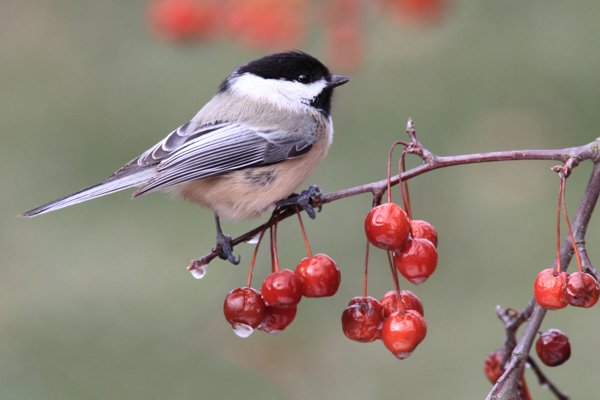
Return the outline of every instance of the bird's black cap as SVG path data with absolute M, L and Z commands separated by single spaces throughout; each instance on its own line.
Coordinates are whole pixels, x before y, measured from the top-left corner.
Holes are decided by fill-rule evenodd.
M 251 73 L 266 79 L 282 79 L 292 81 L 298 80 L 299 76 L 303 75 L 307 76 L 311 80 L 302 83 L 308 83 L 316 81 L 322 78 L 327 78 L 330 74 L 329 70 L 317 59 L 301 51 L 291 51 L 280 53 L 272 54 L 250 62 L 240 67 L 236 71 L 237 74 Z
M 324 79 L 329 83 L 320 95 L 314 99 L 311 105 L 325 113 L 329 114 L 333 88 L 348 82 L 348 78 L 331 74 L 327 67 L 314 57 L 306 53 L 299 51 L 290 51 L 286 52 L 271 54 L 238 67 L 231 76 L 237 76 L 249 73 L 267 79 L 271 79 L 293 81 L 297 81 L 304 84 L 309 84 Z M 219 86 L 219 92 L 226 91 L 229 87 L 229 80 L 227 79 Z

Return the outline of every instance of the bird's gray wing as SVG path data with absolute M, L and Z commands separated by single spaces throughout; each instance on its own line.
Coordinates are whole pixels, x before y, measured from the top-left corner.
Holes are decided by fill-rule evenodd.
M 183 182 L 216 176 L 229 172 L 252 166 L 260 166 L 272 164 L 303 155 L 310 150 L 317 137 L 317 122 L 312 118 L 298 118 L 297 123 L 282 128 L 274 126 L 258 127 L 243 123 L 221 122 L 200 126 L 190 121 L 171 133 L 162 141 L 133 161 L 140 167 L 156 165 L 156 175 L 136 192 L 136 196 Z

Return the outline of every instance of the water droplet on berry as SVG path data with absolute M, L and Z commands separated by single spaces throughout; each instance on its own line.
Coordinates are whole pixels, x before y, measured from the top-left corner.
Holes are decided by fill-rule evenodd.
M 242 338 L 246 338 L 250 336 L 253 332 L 254 330 L 251 326 L 241 323 L 236 323 L 232 325 L 232 328 L 234 332 L 238 337 Z
M 190 269 L 190 272 L 195 279 L 201 279 L 205 276 L 206 272 L 206 266 L 204 265 Z

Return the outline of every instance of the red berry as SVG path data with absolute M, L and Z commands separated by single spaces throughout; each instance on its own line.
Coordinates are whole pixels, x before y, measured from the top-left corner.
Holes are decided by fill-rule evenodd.
M 536 343 L 536 351 L 541 361 L 548 366 L 557 366 L 565 362 L 570 358 L 571 350 L 569 341 L 567 336 L 557 329 L 551 329 L 546 332 L 541 334 Z
M 224 312 L 226 320 L 231 324 L 236 334 L 241 337 L 246 337 L 250 335 L 253 329 L 257 327 L 262 321 L 265 315 L 266 305 L 260 292 L 255 289 L 248 287 L 233 289 L 227 296 L 224 302 Z
M 412 238 L 420 238 L 429 240 L 437 248 L 438 241 L 438 237 L 437 232 L 433 226 L 429 223 L 425 221 L 421 220 L 411 220 L 410 222 Z
M 166 0 L 156 0 L 150 5 L 149 12 L 149 18 L 152 25 L 159 33 L 172 40 L 182 40 L 196 38 L 209 38 L 215 34 L 219 24 L 219 17 L 222 12 L 222 6 L 218 1 Z
M 415 238 L 409 241 L 406 247 L 403 250 L 394 252 L 394 257 L 397 268 L 404 277 L 412 283 L 416 285 L 420 284 L 426 281 L 431 274 L 436 270 L 438 255 L 435 247 L 432 242 L 426 239 Z
M 427 23 L 434 23 L 440 20 L 444 13 L 445 0 L 394 0 L 389 2 L 393 8 L 390 14 L 404 23 L 416 23 L 420 24 Z
M 497 349 L 488 355 L 485 360 L 484 367 L 485 374 L 492 383 L 495 384 L 497 380 L 501 377 L 504 372 L 504 367 L 502 364 L 502 359 L 504 355 L 503 349 Z
M 337 291 L 340 284 L 341 275 L 338 267 L 334 261 L 326 255 L 322 254 L 318 254 L 312 257 L 305 258 L 300 262 L 295 271 L 296 275 L 301 278 L 303 285 L 303 295 L 306 297 L 325 297 L 334 295 Z
M 538 274 L 534 284 L 534 293 L 537 303 L 541 306 L 549 310 L 555 310 L 563 308 L 567 306 L 567 303 L 564 298 L 563 292 L 566 285 L 567 273 L 563 272 L 558 273 L 555 269 L 545 269 Z
M 393 203 L 386 203 L 373 208 L 368 214 L 365 221 L 365 229 L 368 240 L 375 246 L 387 250 L 395 250 L 404 248 L 409 238 L 410 228 L 410 224 L 406 212 L 399 206 Z
M 293 48 L 301 42 L 306 30 L 306 16 L 301 2 L 277 1 L 234 1 L 226 15 L 225 28 L 230 34 L 242 40 L 244 44 L 256 47 L 270 47 Z
M 348 306 L 344 311 L 342 315 L 342 327 L 345 334 L 349 339 L 361 342 L 371 342 L 379 338 L 379 329 L 383 321 L 383 308 L 377 300 L 371 297 L 355 297 L 349 302 Z
M 597 302 L 600 296 L 600 288 L 598 282 L 589 274 L 581 272 L 575 272 L 567 277 L 566 285 L 564 288 L 564 298 L 567 303 L 573 306 L 588 308 L 594 306 Z
M 294 319 L 296 315 L 297 307 L 279 308 L 277 307 L 267 306 L 265 316 L 258 329 L 271 334 L 275 334 L 279 333 L 285 329 Z
M 268 275 L 263 282 L 261 290 L 264 299 L 267 305 L 284 308 L 287 307 L 294 307 L 300 302 L 302 295 L 302 281 L 294 272 L 288 269 L 284 269 Z
M 422 304 L 419 298 L 412 292 L 407 290 L 400 291 L 400 293 L 403 306 L 405 310 L 413 310 L 417 312 L 423 316 L 424 312 Z M 397 295 L 396 291 L 388 291 L 382 298 L 380 302 L 384 310 L 384 316 L 386 319 L 389 315 L 399 311 L 399 307 Z
M 403 314 L 397 312 L 390 315 L 385 321 L 381 329 L 381 338 L 386 347 L 399 359 L 404 359 L 410 356 L 419 343 L 425 338 L 427 329 L 425 321 L 421 314 L 413 310 L 408 310 Z

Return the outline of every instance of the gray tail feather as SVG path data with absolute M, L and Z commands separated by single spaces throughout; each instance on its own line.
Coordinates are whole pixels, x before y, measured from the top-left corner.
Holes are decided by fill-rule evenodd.
M 115 179 L 112 177 L 102 182 L 58 199 L 23 213 L 18 217 L 32 217 L 56 210 L 116 192 L 129 188 L 140 186 L 149 180 L 153 176 L 155 171 L 148 169 L 138 171 Z

